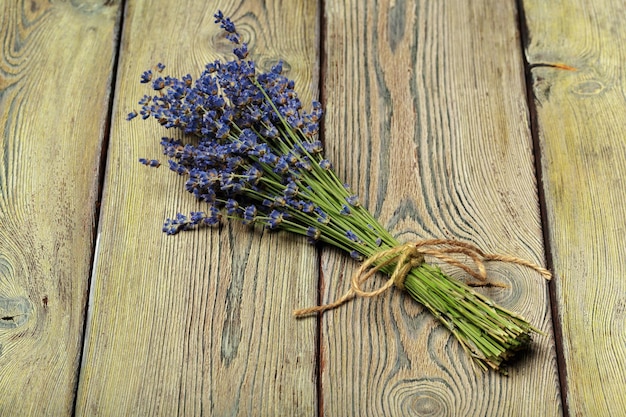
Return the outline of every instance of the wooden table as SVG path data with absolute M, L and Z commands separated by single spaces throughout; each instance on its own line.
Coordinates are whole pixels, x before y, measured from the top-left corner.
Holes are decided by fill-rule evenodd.
M 617 416 L 626 414 L 626 264 L 625 260 L 626 99 L 626 8 L 622 2 L 573 0 L 465 1 L 354 0 L 338 1 L 114 1 L 78 0 L 61 2 L 2 0 L 0 13 L 0 416 L 278 416 Z M 204 208 L 182 189 L 183 180 L 163 167 L 152 171 L 136 161 L 160 156 L 159 138 L 170 133 L 156 123 L 124 120 L 147 89 L 138 79 L 143 71 L 162 61 L 169 75 L 199 74 L 206 62 L 229 55 L 231 47 L 212 20 L 218 8 L 234 18 L 261 70 L 282 58 L 305 103 L 318 96 L 326 109 L 323 139 L 340 176 L 359 190 L 362 201 L 399 239 L 452 238 L 475 243 L 487 251 L 512 254 L 549 266 L 555 277 L 549 285 L 534 271 L 499 263 L 489 264 L 489 276 L 510 286 L 483 290 L 496 301 L 526 317 L 544 332 L 512 368 L 509 376 L 476 372 L 456 341 L 425 310 L 395 289 L 375 299 L 357 300 L 318 319 L 294 320 L 291 310 L 332 300 L 344 291 L 358 264 L 335 249 L 309 246 L 302 238 L 261 231 L 253 233 L 235 222 L 173 237 L 160 233 L 165 217 Z

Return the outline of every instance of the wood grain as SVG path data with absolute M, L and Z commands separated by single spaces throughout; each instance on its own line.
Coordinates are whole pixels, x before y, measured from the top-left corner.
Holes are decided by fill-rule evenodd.
M 352 1 L 325 3 L 327 61 L 324 66 L 325 142 L 340 175 L 358 189 L 365 205 L 402 240 L 436 237 L 460 239 L 474 243 L 488 251 L 512 254 L 541 263 L 544 257 L 521 50 L 515 6 L 513 2 Z M 492 373 L 476 373 L 456 341 L 417 304 L 396 290 L 377 299 L 359 300 L 326 314 L 322 325 L 322 386 L 324 415 L 553 416 L 560 414 L 561 408 L 547 284 L 534 272 L 499 264 L 489 265 L 491 279 L 508 284 L 511 288 L 486 290 L 498 303 L 523 315 L 547 334 L 536 338 L 532 349 L 510 370 L 510 378 Z M 344 292 L 356 265 L 337 251 L 327 251 L 321 260 L 325 302 Z
M 0 415 L 29 416 L 69 416 L 72 411 L 79 364 L 94 230 L 100 161 L 108 114 L 119 5 L 115 2 L 84 2 L 5 1 L 0 4 L 0 250 Z
M 532 71 L 532 85 L 535 97 L 544 186 L 549 224 L 549 236 L 554 265 L 556 294 L 562 327 L 568 408 L 571 416 L 622 415 L 626 413 L 626 329 L 624 325 L 626 316 L 626 272 L 624 240 L 626 201 L 625 183 L 626 138 L 626 76 L 624 72 L 626 32 L 626 10 L 622 2 L 612 1 L 559 1 L 555 2 L 523 1 L 529 36 L 526 52 Z M 566 64 L 575 68 L 576 72 L 547 67 L 542 64 Z
M 161 61 L 167 65 L 165 72 L 179 78 L 187 73 L 198 76 L 207 63 L 219 57 L 231 58 L 232 47 L 214 21 L 217 5 L 190 1 L 179 2 L 155 1 L 127 2 L 111 142 L 91 293 L 86 345 L 78 395 L 77 415 L 171 416 L 176 415 L 316 415 L 316 321 L 295 321 L 290 314 L 294 308 L 317 302 L 317 253 L 301 239 L 259 231 L 253 233 L 239 224 L 226 223 L 219 228 L 167 237 L 160 230 L 164 219 L 177 213 L 206 209 L 183 189 L 184 180 L 163 167 L 152 171 L 136 162 L 139 157 L 159 157 L 161 136 L 170 135 L 154 121 L 128 123 L 123 118 L 148 89 L 138 83 L 141 72 Z M 314 2 L 223 1 L 218 6 L 236 22 L 260 68 L 267 70 L 282 57 L 289 76 L 296 80 L 304 102 L 310 101 L 318 89 L 317 60 L 317 10 Z

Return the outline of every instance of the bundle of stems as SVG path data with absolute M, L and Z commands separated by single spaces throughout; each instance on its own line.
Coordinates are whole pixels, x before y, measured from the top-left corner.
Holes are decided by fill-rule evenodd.
M 304 111 L 294 88 L 294 82 L 283 76 L 281 62 L 265 73 L 257 71 L 254 61 L 247 60 L 248 48 L 230 19 L 219 12 L 214 16 L 234 46 L 235 59 L 224 62 L 218 60 L 208 64 L 195 82 L 189 74 L 179 79 L 160 75 L 164 68 L 162 63 L 142 74 L 141 82 L 151 83 L 154 94 L 144 96 L 139 102 L 142 110 L 128 114 L 129 121 L 140 114 L 144 120 L 153 117 L 163 126 L 181 130 L 189 141 L 165 137 L 160 140 L 171 170 L 186 178 L 185 189 L 207 204 L 207 211 L 178 214 L 164 223 L 163 231 L 172 234 L 206 225 L 219 224 L 224 218 L 241 220 L 245 224 L 258 224 L 273 230 L 282 230 L 306 236 L 311 243 L 322 242 L 344 250 L 357 260 L 368 260 L 360 276 L 355 278 L 353 288 L 337 303 L 297 312 L 301 315 L 327 310 L 363 292 L 358 286 L 378 270 L 391 275 L 395 284 L 428 309 L 459 341 L 465 350 L 481 368 L 501 370 L 504 363 L 529 344 L 534 327 L 522 318 L 498 306 L 466 284 L 450 277 L 435 266 L 424 262 L 424 255 L 432 254 L 449 262 L 452 251 L 476 259 L 485 256 L 478 249 L 455 242 L 433 242 L 445 249 L 427 249 L 425 244 L 401 244 L 360 203 L 358 197 L 339 178 L 326 158 L 318 134 L 322 111 L 320 103 L 314 101 L 309 112 Z M 141 159 L 141 163 L 154 167 L 161 165 L 157 159 Z

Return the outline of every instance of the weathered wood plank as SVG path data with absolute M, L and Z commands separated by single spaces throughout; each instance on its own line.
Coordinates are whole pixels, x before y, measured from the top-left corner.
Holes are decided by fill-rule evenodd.
M 340 175 L 358 188 L 363 202 L 402 240 L 437 237 L 472 241 L 488 251 L 513 254 L 541 263 L 544 256 L 524 81 L 524 70 L 514 2 L 355 1 L 326 2 L 326 53 L 323 94 L 326 100 L 325 141 Z M 536 273 L 500 264 L 488 266 L 492 279 L 510 284 L 510 289 L 485 290 L 499 303 L 527 317 L 548 335 L 537 337 L 532 350 L 511 369 L 509 378 L 493 373 L 476 373 L 458 343 L 418 305 L 396 290 L 377 299 L 360 300 L 325 314 L 322 326 L 322 386 L 324 415 L 379 415 L 554 416 L 560 413 L 560 397 L 546 283 Z M 329 302 L 345 291 L 356 265 L 334 250 L 323 255 L 324 299 Z
M 207 63 L 219 57 L 231 57 L 232 47 L 213 20 L 217 5 L 190 1 L 175 3 L 158 1 L 128 2 L 109 156 L 91 297 L 86 346 L 78 396 L 77 415 L 171 416 L 176 415 L 316 415 L 316 322 L 297 322 L 290 314 L 295 307 L 316 303 L 318 267 L 316 251 L 301 239 L 263 232 L 253 233 L 239 224 L 225 224 L 221 228 L 167 237 L 160 230 L 163 219 L 176 213 L 207 209 L 183 189 L 184 180 L 162 167 L 156 172 L 137 163 L 139 157 L 157 157 L 161 151 L 159 144 L 161 136 L 170 135 L 154 121 L 126 123 L 124 117 L 147 90 L 138 82 L 141 72 L 160 61 L 167 65 L 165 72 L 180 78 L 188 72 L 197 77 Z M 266 71 L 281 57 L 303 93 L 303 102 L 310 101 L 317 90 L 317 10 L 314 2 L 223 1 L 218 6 L 237 23 L 239 29 L 250 42 L 251 57 Z
M 555 282 L 562 333 L 568 406 L 571 416 L 620 415 L 626 414 L 626 329 L 624 322 L 626 315 L 626 271 L 624 239 L 626 203 L 624 180 L 626 176 L 626 101 L 624 97 L 626 78 L 624 72 L 626 32 L 626 9 L 621 1 L 568 1 L 546 2 L 529 0 L 523 2 L 529 35 L 526 51 L 532 70 L 532 86 L 534 91 L 542 162 L 543 180 L 549 224 L 549 236 L 556 278 Z M 577 68 L 574 72 L 535 64 L 565 64 Z
M 0 7 L 0 251 L 0 415 L 66 416 L 71 414 L 78 371 L 94 230 L 100 161 L 108 110 L 119 5 L 115 2 L 65 3 L 3 1 Z

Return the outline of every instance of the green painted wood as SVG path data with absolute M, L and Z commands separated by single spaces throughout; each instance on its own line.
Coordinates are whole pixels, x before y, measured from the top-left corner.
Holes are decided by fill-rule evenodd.
M 544 253 L 520 40 L 515 2 L 489 1 L 477 2 L 371 1 L 325 2 L 327 62 L 324 67 L 323 96 L 326 100 L 325 143 L 341 176 L 357 188 L 364 204 L 403 241 L 427 238 L 453 238 L 476 243 L 486 251 L 513 254 L 542 264 Z M 462 416 L 554 416 L 562 413 L 547 285 L 539 275 L 531 271 L 494 262 L 487 267 L 491 279 L 510 285 L 508 289 L 484 289 L 497 302 L 523 315 L 547 334 L 536 337 L 532 349 L 510 369 L 510 377 L 476 371 L 454 338 L 408 296 L 395 289 L 376 299 L 357 300 L 325 315 L 322 327 L 322 402 L 324 415 L 361 416 L 403 415 Z M 338 251 L 328 250 L 322 258 L 324 301 L 332 301 L 346 290 L 357 265 Z M 463 273 L 449 269 L 461 280 Z
M 559 1 L 553 2 L 523 1 L 529 37 L 525 53 L 532 68 L 532 87 L 535 98 L 549 236 L 555 274 L 555 291 L 562 332 L 562 350 L 569 412 L 571 416 L 621 415 L 626 413 L 626 329 L 624 325 L 626 316 L 626 272 L 624 239 L 626 203 L 624 180 L 626 176 L 626 101 L 624 97 L 626 78 L 624 72 L 626 32 L 624 25 L 626 10 L 623 3 L 615 1 Z M 551 67 L 544 64 L 564 64 L 577 69 L 572 71 Z
M 94 234 L 100 161 L 107 123 L 119 6 L 118 2 L 92 2 L 2 1 L 0 7 L 0 416 L 70 416 L 73 408 L 80 357 Z
M 242 34 L 250 41 L 251 56 L 266 71 L 283 56 L 289 76 L 295 78 L 305 103 L 317 93 L 317 10 L 314 2 L 224 1 L 219 4 L 187 1 L 175 3 L 157 0 L 127 3 L 108 163 L 91 294 L 86 345 L 78 395 L 77 415 L 163 416 L 182 415 L 316 415 L 316 321 L 296 321 L 291 314 L 292 309 L 317 302 L 317 254 L 303 239 L 260 231 L 254 233 L 239 224 L 226 223 L 220 228 L 167 236 L 160 231 L 164 219 L 177 213 L 207 209 L 183 189 L 184 179 L 168 171 L 167 166 L 154 171 L 137 163 L 139 157 L 157 158 L 161 156 L 160 137 L 170 134 L 155 121 L 123 120 L 147 90 L 138 80 L 143 71 L 161 61 L 167 65 L 165 73 L 180 77 L 188 73 L 198 76 L 206 64 L 219 57 L 231 58 L 232 47 L 212 18 L 218 7 L 233 18 Z

